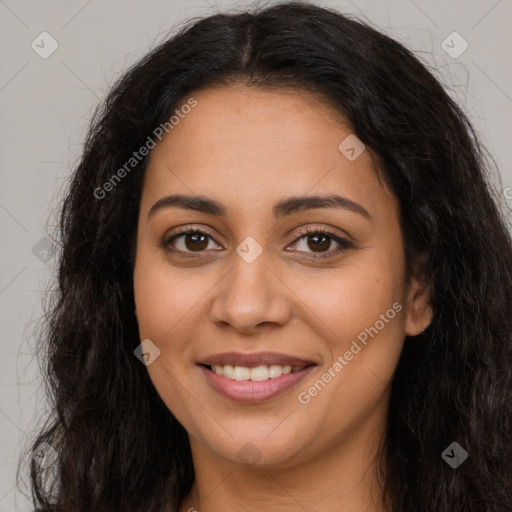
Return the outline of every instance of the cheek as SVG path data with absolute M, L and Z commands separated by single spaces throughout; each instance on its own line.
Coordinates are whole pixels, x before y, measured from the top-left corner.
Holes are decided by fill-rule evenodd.
M 164 256 L 149 253 L 142 250 L 137 258 L 134 273 L 134 289 L 138 323 L 142 336 L 158 339 L 162 343 L 171 336 L 173 331 L 186 324 L 189 316 L 197 315 L 197 309 L 201 307 L 201 300 L 209 286 L 209 280 L 208 273 L 192 272 L 169 265 Z
M 203 306 L 201 300 L 210 288 L 206 274 L 202 278 L 198 275 L 184 272 L 177 268 L 172 268 L 162 256 L 143 249 L 138 253 L 134 272 L 134 289 L 140 340 L 149 339 L 160 349 L 159 357 L 146 368 L 155 388 L 167 406 L 182 423 L 192 425 L 190 409 L 190 395 L 182 385 L 194 358 L 189 333 L 193 333 Z
M 172 266 L 164 255 L 148 251 L 141 250 L 140 257 L 137 261 L 134 272 L 135 299 L 140 340 L 149 339 L 160 349 L 160 357 L 147 369 L 157 390 L 169 396 L 163 397 L 170 409 L 175 409 L 186 396 L 182 396 L 180 382 L 189 375 L 190 369 L 194 367 L 197 356 L 197 346 L 193 341 L 207 338 L 207 324 L 203 321 L 207 317 L 208 299 L 224 274 L 214 269 L 202 269 L 198 267 L 194 270 Z M 169 377 L 176 377 L 176 381 Z
M 402 349 L 404 338 L 404 316 L 401 261 L 398 254 L 395 259 L 382 258 L 382 254 L 372 253 L 358 263 L 307 284 L 308 300 L 315 313 L 321 335 L 321 344 L 329 354 L 324 363 L 324 373 L 311 380 L 299 390 L 304 393 L 298 402 L 306 404 L 309 411 L 341 424 L 348 418 L 364 417 L 380 399 L 391 379 Z
M 391 268 L 387 262 L 380 259 L 375 255 L 369 254 L 367 258 L 356 265 L 349 265 L 336 271 L 303 283 L 305 288 L 301 293 L 311 306 L 320 322 L 326 327 L 321 331 L 333 340 L 331 344 L 334 348 L 341 349 L 347 341 L 356 338 L 360 332 L 369 327 L 374 325 L 376 321 L 392 307 L 393 303 L 402 301 L 403 292 L 401 284 L 401 268 Z

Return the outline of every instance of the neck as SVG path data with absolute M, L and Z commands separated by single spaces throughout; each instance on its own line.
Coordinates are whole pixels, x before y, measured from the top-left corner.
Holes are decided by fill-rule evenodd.
M 268 510 L 279 512 L 295 512 L 301 509 L 311 512 L 330 510 L 343 510 L 349 512 L 389 512 L 383 502 L 378 472 L 378 450 L 384 434 L 382 429 L 378 431 L 369 427 L 361 427 L 344 441 L 330 444 L 328 450 L 317 455 L 314 459 L 298 460 L 287 465 L 260 467 L 237 464 L 220 457 L 212 451 L 208 451 L 197 441 L 191 438 L 191 444 L 196 478 L 191 492 L 180 508 L 180 512 L 218 512 L 224 510 L 242 510 L 249 512 Z

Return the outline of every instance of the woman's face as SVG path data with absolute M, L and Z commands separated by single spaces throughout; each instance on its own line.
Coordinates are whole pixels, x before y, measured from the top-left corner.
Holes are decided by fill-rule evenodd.
M 381 432 L 384 425 L 391 381 L 406 335 L 416 335 L 429 324 L 431 314 L 426 294 L 416 278 L 406 282 L 404 251 L 397 200 L 383 186 L 374 170 L 369 150 L 362 148 L 349 127 L 330 115 L 328 108 L 310 95 L 283 89 L 275 92 L 241 86 L 226 86 L 197 92 L 194 97 L 197 102 L 151 153 L 140 207 L 134 280 L 136 311 L 141 338 L 150 354 L 147 369 L 158 393 L 189 434 L 193 450 L 233 461 L 284 467 L 310 459 L 336 447 L 349 446 L 359 435 Z

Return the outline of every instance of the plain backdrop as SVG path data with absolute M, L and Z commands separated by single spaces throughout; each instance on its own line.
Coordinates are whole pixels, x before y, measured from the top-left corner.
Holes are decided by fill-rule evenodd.
M 37 428 L 40 417 L 47 408 L 37 361 L 34 355 L 35 329 L 42 314 L 42 292 L 50 285 L 56 262 L 46 232 L 47 225 L 54 225 L 63 188 L 79 155 L 93 109 L 103 99 L 108 88 L 128 67 L 169 34 L 185 19 L 250 5 L 249 1 L 219 2 L 212 0 L 0 0 L 0 104 L 2 114 L 0 120 L 0 227 L 1 231 L 0 292 L 1 337 L 0 344 L 0 512 L 31 510 L 29 502 L 15 486 L 18 460 Z M 504 189 L 512 186 L 511 147 L 512 107 L 512 2 L 508 0 L 396 0 L 392 1 L 370 0 L 348 2 L 334 0 L 315 3 L 361 17 L 414 51 L 419 58 L 430 67 L 468 114 L 483 142 L 496 160 Z M 509 212 L 512 205 L 512 189 L 502 194 L 503 206 Z M 467 49 L 455 57 L 444 50 L 446 40 L 456 54 L 467 45 Z M 41 55 L 57 44 L 57 49 L 44 59 Z M 21 490 L 26 489 L 22 473 Z M 498 183 L 499 173 L 492 176 Z

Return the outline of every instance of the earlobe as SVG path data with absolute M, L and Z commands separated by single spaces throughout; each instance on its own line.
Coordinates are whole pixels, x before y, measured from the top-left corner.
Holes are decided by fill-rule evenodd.
M 405 332 L 407 336 L 416 336 L 424 331 L 431 323 L 433 316 L 433 310 L 431 300 L 430 291 L 426 285 L 421 283 L 416 277 L 412 277 L 410 283 L 407 295 L 406 308 Z

